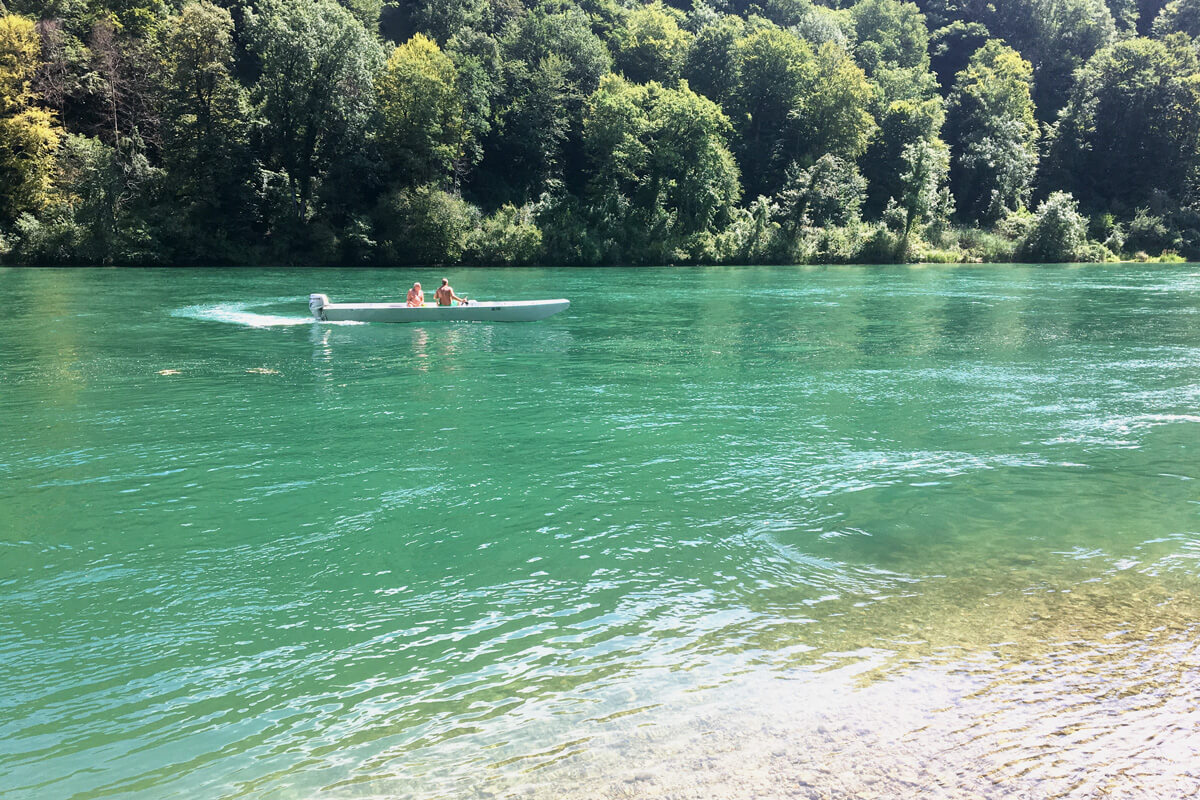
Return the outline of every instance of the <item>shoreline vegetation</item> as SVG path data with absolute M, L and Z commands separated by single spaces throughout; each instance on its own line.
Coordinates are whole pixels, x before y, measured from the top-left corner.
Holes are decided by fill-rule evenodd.
M 430 266 L 1180 261 L 1200 259 L 1200 0 L 919 0 L 654 0 L 129 0 L 0 0 L 0 265 L 357 265 Z

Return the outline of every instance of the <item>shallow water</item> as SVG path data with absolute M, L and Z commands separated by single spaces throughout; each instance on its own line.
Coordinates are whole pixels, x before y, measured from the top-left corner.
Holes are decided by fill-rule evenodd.
M 1005 267 L 459 271 L 448 274 L 458 292 L 483 298 L 571 297 L 569 311 L 536 324 L 314 325 L 305 307 L 310 290 L 341 300 L 401 299 L 409 283 L 441 276 L 404 271 L 0 271 L 7 321 L 0 334 L 0 791 L 5 798 L 720 797 L 932 796 L 937 797 L 1184 797 L 1200 791 L 1200 472 L 1200 270 L 1195 266 Z

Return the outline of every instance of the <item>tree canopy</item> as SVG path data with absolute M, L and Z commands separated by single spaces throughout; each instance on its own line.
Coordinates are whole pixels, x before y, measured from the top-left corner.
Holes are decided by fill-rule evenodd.
M 1020 54 L 996 40 L 990 40 L 973 54 L 966 68 L 957 75 L 947 106 L 946 138 L 954 152 L 950 180 L 959 213 L 968 219 L 997 220 L 1022 207 L 1027 201 L 1037 163 L 1036 143 L 1038 132 L 1031 95 L 1032 67 Z
M 917 0 L 724 0 L 719 3 L 627 0 L 109 0 L 10 0 L 0 10 L 0 262 L 34 264 L 683 263 L 928 258 L 1105 258 L 1170 248 L 1200 258 L 1200 0 Z
M 41 46 L 33 24 L 29 19 L 11 15 L 0 18 L 0 187 L 0 221 L 13 222 L 21 213 L 41 211 L 50 203 L 53 184 L 53 156 L 62 135 L 50 110 L 37 106 L 31 87 Z
M 1164 42 L 1136 39 L 1118 43 L 1098 53 L 1083 70 L 1055 128 L 1045 168 L 1050 180 L 1078 197 L 1086 209 L 1123 208 L 1130 210 L 1151 203 L 1160 194 L 1174 205 L 1185 203 L 1194 183 L 1200 149 L 1200 67 L 1193 44 L 1183 38 L 1171 38 Z

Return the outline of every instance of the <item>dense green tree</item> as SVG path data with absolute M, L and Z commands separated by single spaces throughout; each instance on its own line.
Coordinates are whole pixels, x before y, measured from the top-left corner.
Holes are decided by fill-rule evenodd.
M 1017 255 L 1024 260 L 1039 262 L 1058 262 L 1082 260 L 1085 256 L 1087 240 L 1087 219 L 1078 211 L 1078 204 L 1068 192 L 1054 192 L 1039 206 L 1026 234 L 1020 244 Z
M 0 257 L 19 263 L 228 263 L 237 260 L 315 263 L 587 263 L 889 259 L 941 250 L 993 258 L 1100 258 L 1125 248 L 1200 254 L 1200 0 L 712 0 L 394 0 L 23 0 L 5 0 L 0 16 Z M 1075 200 L 1057 190 L 1070 190 L 1092 219 L 1093 244 L 1084 241 Z M 955 205 L 960 223 L 995 226 L 987 236 L 944 225 Z M 1037 193 L 1052 196 L 1035 214 L 1026 210 L 1034 174 Z M 1036 119 L 1047 133 L 1038 161 Z
M 233 257 L 247 237 L 252 219 L 252 165 L 248 142 L 249 119 L 246 92 L 231 74 L 234 59 L 232 18 L 228 11 L 203 0 L 188 4 L 165 24 L 161 49 L 162 147 L 166 178 L 166 195 L 175 206 L 167 224 L 173 229 L 167 240 L 177 247 L 190 247 L 203 240 L 212 262 Z
M 421 184 L 446 180 L 450 175 L 452 167 L 463 155 L 469 131 L 466 125 L 463 98 L 459 90 L 457 70 L 449 57 L 431 39 L 417 33 L 407 42 L 394 49 L 376 80 L 376 88 L 382 122 L 380 136 L 385 156 L 395 162 L 404 182 Z
M 1123 244 L 1132 252 L 1141 252 L 1158 254 L 1169 249 L 1178 249 L 1182 243 L 1177 235 L 1167 224 L 1163 217 L 1153 213 L 1147 208 L 1138 208 L 1124 230 Z
M 890 202 L 900 203 L 908 185 L 905 176 L 909 168 L 904 154 L 919 146 L 940 147 L 939 135 L 944 116 L 935 75 L 930 71 L 929 36 L 923 14 L 915 4 L 888 0 L 864 0 L 850 9 L 857 34 L 856 56 L 876 86 L 871 111 L 878 126 L 858 164 L 869 184 L 866 208 L 869 217 L 881 214 Z
M 693 259 L 707 236 L 713 236 L 729 219 L 740 192 L 736 165 L 726 141 L 733 128 L 718 106 L 687 88 L 671 89 L 654 82 L 638 86 L 615 76 L 606 78 L 590 100 L 584 131 L 587 150 L 594 167 L 588 195 L 602 240 L 601 257 L 606 260 L 649 259 L 655 262 Z
M 1162 193 L 1178 202 L 1184 200 L 1200 165 L 1200 65 L 1190 41 L 1178 36 L 1165 42 L 1137 39 L 1121 42 L 1098 53 L 1081 72 L 1076 86 L 1054 132 L 1045 170 L 1047 186 L 1064 189 L 1083 199 L 1086 209 L 1111 208 L 1130 212 Z
M 949 169 L 949 151 L 940 140 L 922 139 L 907 146 L 901 155 L 905 168 L 901 176 L 902 192 L 897 200 L 903 215 L 902 250 L 907 249 L 913 229 L 919 224 L 946 219 L 952 206 L 945 184 Z
M 988 6 L 981 19 L 995 37 L 1002 38 L 1032 64 L 1034 69 L 1034 98 L 1037 112 L 1042 120 L 1052 120 L 1065 103 L 1071 89 L 1073 74 L 1097 51 L 1116 41 L 1118 33 L 1114 19 L 1104 0 L 1011 0 Z
M 870 111 L 877 91 L 862 71 L 840 46 L 827 42 L 816 50 L 811 81 L 794 101 L 781 141 L 777 146 L 777 162 L 794 163 L 807 166 L 827 153 L 853 161 L 861 156 L 877 127 Z
M 1181 32 L 1193 37 L 1200 37 L 1200 3 L 1195 0 L 1173 0 L 1166 4 L 1152 24 L 1153 35 L 1159 39 L 1172 33 Z
M 892 68 L 929 70 L 929 34 L 923 15 L 915 4 L 896 0 L 861 0 L 850 9 L 857 39 L 856 55 L 863 68 L 872 76 L 882 70 Z
M 407 40 L 415 33 L 423 33 L 440 44 L 444 44 L 457 33 L 466 29 L 479 29 L 490 27 L 488 23 L 491 7 L 487 0 L 397 0 L 384 15 L 387 32 L 399 40 Z
M 784 28 L 791 30 L 815 46 L 832 41 L 845 47 L 854 42 L 854 22 L 848 12 L 816 3 L 811 0 L 758 0 L 751 3 L 745 12 L 752 20 L 756 15 Z
M 340 4 L 353 14 L 363 25 L 367 29 L 371 31 L 377 30 L 379 26 L 383 4 L 383 0 L 337 0 Z M 231 5 L 234 4 L 234 0 L 224 0 Z
M 531 66 L 519 65 L 520 91 L 511 93 L 505 99 L 499 115 L 499 121 L 485 151 L 485 162 L 494 165 L 489 177 L 503 181 L 499 186 L 484 187 L 491 200 L 528 202 L 556 183 L 561 183 L 564 174 L 565 148 L 575 126 L 574 107 L 579 95 L 567 80 L 569 66 L 561 56 L 551 53 Z
M 680 26 L 684 15 L 676 9 L 667 7 L 657 1 L 637 8 L 627 14 L 624 26 L 616 31 L 613 38 L 614 55 L 613 66 L 631 81 L 643 83 L 653 80 L 668 85 L 677 81 L 687 56 L 692 36 Z
M 245 92 L 231 74 L 233 63 L 233 21 L 228 11 L 205 0 L 186 4 L 179 14 L 169 20 L 163 32 L 161 86 L 164 116 L 163 130 L 171 157 L 188 162 L 197 160 L 214 151 L 226 156 L 225 142 L 242 137 L 247 110 Z
M 741 193 L 738 169 L 728 145 L 732 127 L 720 107 L 684 86 L 677 89 L 650 90 L 651 156 L 650 167 L 660 184 L 664 204 L 675 211 L 674 234 L 685 237 L 704 232 L 713 232 L 726 222 Z
M 736 91 L 739 80 L 739 64 L 738 41 L 745 33 L 745 24 L 740 18 L 732 15 L 723 15 L 700 29 L 692 41 L 683 68 L 683 75 L 693 90 L 723 105 L 727 105 Z
M 778 209 L 769 199 L 760 195 L 745 207 L 735 210 L 732 220 L 718 243 L 721 260 L 732 263 L 749 264 L 778 263 L 789 260 L 789 237 L 779 222 L 774 219 L 778 214 Z
M 972 56 L 968 65 L 958 76 L 948 101 L 945 138 L 954 152 L 951 167 L 951 186 L 959 213 L 968 220 L 994 221 L 1021 207 L 1027 199 L 1037 163 L 1036 141 L 1038 133 L 1031 97 L 1032 66 L 1015 51 L 996 40 L 988 42 Z
M 880 115 L 879 129 L 868 145 L 859 165 L 868 182 L 867 215 L 876 217 L 881 214 L 890 200 L 898 201 L 904 192 L 906 164 L 903 153 L 919 143 L 932 142 L 937 139 L 944 119 L 944 112 L 940 98 L 920 101 L 900 100 L 890 103 Z
M 901 68 L 883 68 L 870 78 L 876 88 L 874 113 L 878 119 L 887 113 L 887 107 L 896 102 L 908 102 L 921 103 L 933 100 L 940 101 L 937 77 L 932 71 L 921 67 Z
M 787 28 L 799 25 L 811 12 L 813 8 L 812 0 L 759 0 L 750 7 L 752 12 L 757 14 L 781 27 Z
M 352 160 L 361 153 L 376 106 L 374 80 L 383 60 L 380 47 L 352 14 L 330 0 L 274 0 L 247 17 L 253 50 L 263 63 L 255 94 L 264 123 L 262 129 L 264 155 L 271 166 L 286 175 L 295 217 L 302 222 L 309 214 L 311 201 L 323 177 L 334 165 Z
M 493 128 L 493 109 L 502 89 L 503 65 L 498 44 L 492 36 L 468 29 L 459 32 L 448 42 L 446 50 L 456 70 L 458 95 L 461 103 L 465 133 L 464 153 L 456 168 L 455 180 L 460 180 L 483 159 L 483 141 Z
M 561 181 L 581 155 L 580 135 L 585 100 L 599 85 L 601 77 L 610 72 L 611 60 L 606 46 L 591 30 L 587 19 L 577 8 L 558 13 L 535 8 L 510 24 L 499 44 L 504 64 L 505 86 L 497 101 L 497 121 L 485 145 L 484 163 L 492 167 L 475 188 L 491 203 L 515 202 L 522 204 L 534 200 L 555 182 Z
M 565 65 L 564 78 L 573 91 L 583 95 L 579 99 L 579 108 L 583 106 L 586 99 L 599 85 L 600 79 L 612 69 L 611 57 L 605 45 L 591 29 L 588 17 L 576 7 L 566 6 L 560 10 L 538 8 L 528 11 L 510 25 L 501 40 L 501 49 L 506 61 L 519 77 L 521 66 L 530 67 L 552 55 L 560 57 Z
M 877 87 L 872 112 L 878 126 L 859 164 L 869 184 L 867 206 L 868 215 L 880 215 L 890 202 L 901 204 L 911 182 L 905 177 L 912 168 L 904 154 L 912 152 L 941 152 L 942 145 L 938 138 L 944 116 L 936 77 L 930 69 L 929 36 L 924 17 L 917 5 L 896 0 L 864 0 L 850 9 L 857 36 L 856 56 Z
M 542 194 L 533 207 L 534 221 L 542 233 L 542 258 L 545 263 L 553 265 L 587 265 L 599 263 L 601 259 L 600 249 L 591 230 L 587 212 L 580 198 L 574 194 L 564 191 L 561 185 Z
M 768 23 L 761 23 L 736 42 L 739 84 L 726 105 L 738 133 L 737 143 L 747 191 L 751 194 L 772 194 L 778 187 L 788 162 L 781 157 L 780 145 L 800 100 L 815 83 L 817 72 L 816 60 L 810 45 L 792 33 Z
M 142 153 L 134 151 L 120 157 L 115 148 L 92 137 L 69 134 L 62 139 L 58 159 L 61 182 L 67 187 L 41 219 L 25 214 L 18 221 L 18 230 L 21 235 L 16 251 L 22 263 L 60 265 L 150 264 L 158 261 L 162 242 L 156 239 L 151 224 L 154 201 L 153 189 L 160 176 Z
M 381 254 L 387 263 L 402 265 L 443 265 L 458 262 L 467 246 L 471 232 L 478 222 L 478 211 L 456 195 L 433 186 L 426 185 L 392 191 L 381 198 L 375 211 L 375 223 Z
M 809 3 L 803 16 L 791 28 L 805 39 L 816 44 L 831 42 L 848 49 L 853 47 L 855 39 L 855 27 L 852 15 L 847 11 Z
M 819 159 L 808 169 L 790 171 L 783 190 L 779 193 L 777 218 L 793 230 L 811 226 L 846 225 L 858 220 L 861 208 L 866 196 L 867 183 L 853 162 L 828 154 Z
M 925 15 L 928 28 L 932 31 L 945 27 L 956 21 L 968 19 L 972 16 L 973 6 L 978 4 L 973 0 L 912 0 L 924 16 Z
M 493 214 L 484 219 L 468 236 L 465 251 L 465 261 L 483 266 L 515 265 L 537 262 L 542 252 L 542 233 L 534 219 L 534 209 L 531 204 L 519 208 L 507 203 Z
M 1138 5 L 1138 0 L 1105 0 L 1119 32 L 1123 35 L 1136 35 L 1139 12 Z

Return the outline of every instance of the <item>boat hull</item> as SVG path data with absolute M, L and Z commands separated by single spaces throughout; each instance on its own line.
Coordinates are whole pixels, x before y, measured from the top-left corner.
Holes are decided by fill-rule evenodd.
M 410 307 L 402 303 L 310 303 L 314 316 L 321 321 L 340 321 L 409 323 L 456 321 L 505 322 L 537 321 L 565 310 L 571 304 L 565 299 L 524 301 L 471 301 L 468 305 L 442 306 L 427 304 L 421 307 Z

